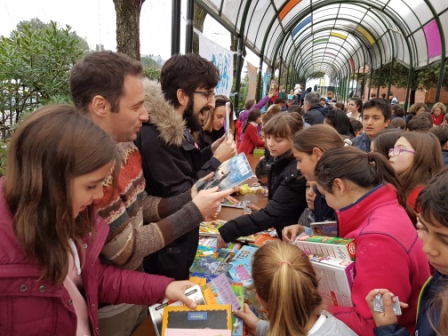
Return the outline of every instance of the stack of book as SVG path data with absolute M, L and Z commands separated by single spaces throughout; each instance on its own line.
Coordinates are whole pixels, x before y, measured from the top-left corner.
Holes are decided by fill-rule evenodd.
M 338 306 L 353 306 L 351 298 L 351 290 L 353 285 L 354 277 L 355 243 L 353 239 L 346 239 L 334 237 L 316 236 L 310 236 L 303 233 L 295 239 L 294 244 L 300 248 L 304 253 L 308 255 L 319 280 L 319 291 L 327 304 Z

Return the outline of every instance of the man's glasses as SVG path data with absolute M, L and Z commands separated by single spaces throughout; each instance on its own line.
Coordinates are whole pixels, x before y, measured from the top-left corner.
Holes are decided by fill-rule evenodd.
M 389 155 L 393 154 L 393 156 L 398 156 L 403 152 L 408 152 L 413 154 L 417 153 L 416 152 L 412 150 L 409 150 L 399 147 L 395 148 L 393 148 L 389 149 Z
M 201 94 L 209 101 L 213 100 L 215 97 L 215 92 L 211 91 L 194 91 L 194 93 L 199 94 Z

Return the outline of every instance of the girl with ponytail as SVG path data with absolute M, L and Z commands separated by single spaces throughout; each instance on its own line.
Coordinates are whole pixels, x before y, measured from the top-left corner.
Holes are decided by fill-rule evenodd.
M 412 333 L 415 326 L 415 313 L 417 306 L 419 292 L 429 275 L 429 268 L 426 257 L 422 250 L 422 244 L 414 227 L 415 217 L 413 212 L 406 204 L 406 197 L 392 167 L 383 155 L 375 152 L 366 153 L 353 147 L 331 149 L 324 154 L 315 167 L 314 177 L 319 189 L 329 206 L 336 210 L 340 237 L 355 239 L 356 245 L 355 275 L 352 290 L 353 307 L 330 307 L 330 311 L 358 334 L 363 335 L 373 335 L 374 320 L 365 299 L 371 288 L 387 288 L 402 301 L 409 303 L 409 308 L 404 310 L 398 322 Z
M 322 298 L 318 291 L 318 279 L 309 259 L 302 251 L 293 245 L 282 242 L 275 242 L 263 246 L 255 253 L 252 264 L 252 276 L 258 300 L 269 316 L 269 322 L 259 320 L 246 303 L 243 311 L 233 312 L 239 317 L 243 319 L 251 334 L 257 336 L 276 336 L 280 335 L 299 336 L 352 336 L 357 335 L 343 323 L 322 308 Z

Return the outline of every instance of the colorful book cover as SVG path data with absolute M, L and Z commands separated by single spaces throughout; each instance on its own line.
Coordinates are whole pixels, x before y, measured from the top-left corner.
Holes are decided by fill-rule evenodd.
M 252 259 L 253 256 L 258 249 L 258 248 L 253 246 L 249 246 L 245 245 L 246 246 L 242 246 L 240 250 L 238 250 L 234 257 L 232 261 L 235 261 L 248 258 Z
M 205 278 L 209 281 L 219 275 L 219 274 L 226 273 L 230 266 L 226 263 L 233 254 L 227 249 L 220 249 L 219 252 L 213 252 L 213 254 L 204 256 L 197 253 L 193 263 L 190 268 L 190 272 L 192 276 L 200 277 Z
M 335 237 L 315 236 L 310 236 L 304 233 L 300 234 L 293 243 L 302 250 L 305 254 L 312 255 L 317 255 L 322 256 L 342 259 L 349 260 L 355 260 L 356 247 L 354 239 L 348 239 Z
M 229 278 L 236 282 L 240 282 L 246 287 L 252 285 L 253 281 L 251 275 L 252 267 L 251 262 L 252 264 L 252 257 L 245 257 L 247 258 L 235 260 L 230 263 L 231 267 L 227 272 Z
M 235 316 L 235 314 L 232 314 L 232 336 L 246 336 L 246 329 L 244 325 L 243 320 Z M 231 284 L 232 291 L 233 291 L 237 299 L 240 306 L 240 307 L 244 307 L 244 298 L 245 293 L 243 284 L 239 284 L 233 283 L 235 284 Z
M 181 306 L 184 304 L 180 301 L 170 301 L 166 300 L 161 304 L 157 304 L 153 305 L 148 308 L 154 327 L 155 332 L 157 336 L 160 336 L 162 333 L 162 323 L 164 311 L 167 307 L 176 306 Z M 184 293 L 198 305 L 202 305 L 205 304 L 204 296 L 203 295 L 201 289 L 198 284 L 184 291 L 186 292 Z
M 217 186 L 222 190 L 230 189 L 240 184 L 250 178 L 254 176 L 250 165 L 245 154 L 244 153 L 240 153 L 221 164 L 215 172 L 214 176 L 209 180 L 205 182 L 205 183 L 201 181 L 201 185 L 198 185 L 198 190 L 204 189 L 208 189 Z
M 221 206 L 225 207 L 236 208 L 243 209 L 244 207 L 243 202 L 241 202 L 233 203 L 227 200 L 224 200 L 221 204 Z
M 268 242 L 276 241 L 280 240 L 278 238 L 272 237 L 268 234 L 258 234 L 255 239 L 255 241 L 249 244 L 258 248 L 262 247 L 264 245 Z
M 199 231 L 199 235 L 201 236 L 216 237 L 219 235 L 219 228 L 225 224 L 226 222 L 227 221 L 217 220 L 215 221 L 205 222 L 201 222 L 200 224 Z
M 225 274 L 221 274 L 209 282 L 205 285 L 211 290 L 218 304 L 230 304 L 232 307 L 232 311 L 239 310 L 241 306 L 236 296 L 233 291 L 228 279 Z
M 182 306 L 166 307 L 164 312 L 162 328 L 162 335 L 166 335 L 166 331 L 173 329 L 205 329 L 226 330 L 231 331 L 232 327 L 231 320 L 231 305 L 199 305 L 194 309 L 189 309 L 188 307 Z
M 326 221 L 322 222 L 314 222 L 310 223 L 310 226 L 313 231 L 314 235 L 320 236 L 324 236 L 337 237 L 338 235 L 338 226 L 336 221 Z

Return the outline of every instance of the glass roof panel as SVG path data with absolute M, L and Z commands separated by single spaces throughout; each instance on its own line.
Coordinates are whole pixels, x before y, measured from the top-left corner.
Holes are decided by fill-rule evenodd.
M 218 14 L 225 23 L 232 23 L 235 31 L 239 32 L 242 27 L 244 9 L 249 6 L 246 24 L 243 34 L 246 45 L 258 52 L 262 50 L 267 63 L 276 62 L 281 55 L 286 62 L 295 62 L 297 69 L 308 60 L 302 57 L 306 54 L 310 60 L 309 69 L 324 69 L 333 73 L 336 69 L 326 64 L 333 61 L 348 64 L 352 63 L 354 68 L 362 67 L 364 62 L 375 68 L 390 61 L 393 57 L 407 66 L 421 67 L 441 59 L 442 46 L 448 43 L 448 23 L 448 0 L 363 0 L 347 3 L 342 0 L 330 3 L 325 0 L 195 0 L 203 7 Z M 436 13 L 440 13 L 441 27 L 433 19 L 433 15 L 427 3 L 432 3 Z M 336 65 L 340 74 L 349 71 L 347 66 L 343 69 Z M 442 42 L 439 32 L 444 29 L 445 38 Z M 332 53 L 336 53 L 337 59 L 332 58 Z

